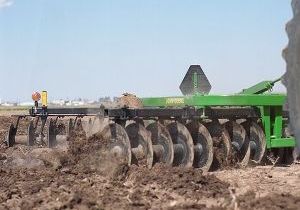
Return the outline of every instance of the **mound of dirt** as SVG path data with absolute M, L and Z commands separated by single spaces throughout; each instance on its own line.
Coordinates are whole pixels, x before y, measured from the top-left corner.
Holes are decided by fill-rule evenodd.
M 91 192 L 87 192 L 81 191 L 82 188 L 87 189 L 90 184 L 87 180 L 83 179 L 82 175 L 67 174 L 61 171 L 33 169 L 22 169 L 6 170 L 0 169 L 0 181 L 1 185 L 0 194 L 0 209 L 31 209 L 35 208 L 40 209 L 70 209 L 74 208 L 79 209 L 92 209 L 96 207 L 99 208 L 93 199 Z M 93 191 L 91 187 L 89 191 Z
M 188 169 L 177 167 L 168 167 L 162 164 L 154 166 L 151 170 L 145 168 L 131 167 L 130 171 L 130 175 L 129 179 L 133 179 L 137 183 L 142 185 L 146 185 L 150 182 L 151 183 L 155 183 L 167 189 L 171 189 L 181 195 L 184 195 L 188 197 L 193 197 L 199 199 L 203 197 L 213 197 L 213 198 L 221 196 L 226 197 L 230 195 L 228 188 L 229 184 L 223 182 L 218 179 L 213 175 L 203 175 L 203 172 L 201 170 L 193 169 Z
M 293 195 L 289 194 L 275 194 L 269 195 L 264 197 L 256 198 L 255 194 L 252 190 L 244 195 L 239 197 L 237 200 L 238 204 L 238 208 L 248 210 L 257 209 L 263 209 L 267 210 L 271 209 L 276 210 L 286 209 L 293 210 L 299 209 L 300 205 L 300 197 L 294 197 Z
M 148 206 L 159 201 L 164 204 L 164 208 L 178 208 L 182 209 L 187 208 L 187 209 L 205 207 L 207 205 L 201 206 L 209 201 L 212 201 L 208 207 L 213 207 L 221 202 L 222 202 L 224 206 L 228 206 L 231 201 L 229 189 L 229 184 L 221 181 L 213 175 L 204 175 L 201 170 L 169 167 L 162 165 L 156 165 L 150 170 L 146 168 L 134 166 L 131 166 L 126 179 L 125 185 L 131 186 L 135 186 L 130 199 L 138 205 Z
M 142 108 L 143 106 L 141 99 L 139 98 L 135 95 L 128 93 L 124 93 L 120 99 L 119 100 L 118 105 L 121 107 L 138 108 Z

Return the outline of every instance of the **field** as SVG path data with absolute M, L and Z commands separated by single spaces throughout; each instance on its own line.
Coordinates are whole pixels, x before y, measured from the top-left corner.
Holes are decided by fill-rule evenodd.
M 23 114 L 27 114 L 29 107 L 24 107 L 16 106 L 8 107 L 0 106 L 0 116 L 7 116 L 14 115 Z
M 103 146 L 106 140 L 98 138 L 86 138 L 83 132 L 78 132 L 66 141 L 61 143 L 56 149 L 51 149 L 35 147 L 30 148 L 23 144 L 19 144 L 9 149 L 2 143 L 0 147 L 0 209 L 300 209 L 300 165 L 280 166 L 271 165 L 259 166 L 250 166 L 244 169 L 231 167 L 219 171 L 206 173 L 196 169 L 172 168 L 157 164 L 150 170 L 141 166 L 128 166 L 118 163 L 106 155 Z M 23 110 L 0 110 L 0 138 L 3 142 L 9 125 L 14 120 L 9 114 L 25 112 Z M 19 134 L 25 134 L 29 120 L 26 120 L 20 126 Z

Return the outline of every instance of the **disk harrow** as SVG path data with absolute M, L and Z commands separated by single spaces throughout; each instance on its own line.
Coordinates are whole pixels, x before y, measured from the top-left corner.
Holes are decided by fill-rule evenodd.
M 103 106 L 96 108 L 48 108 L 46 101 L 46 91 L 42 95 L 42 106 L 39 107 L 36 100 L 34 107 L 29 110 L 29 115 L 17 116 L 16 124 L 11 125 L 6 139 L 8 147 L 18 143 L 21 136 L 16 137 L 19 121 L 23 118 L 31 116 L 32 120 L 28 127 L 28 133 L 25 138 L 29 146 L 40 145 L 46 145 L 53 148 L 62 141 L 68 138 L 72 141 L 71 134 L 83 128 L 89 136 L 99 134 L 108 141 L 108 149 L 113 158 L 129 165 L 142 165 L 150 168 L 159 162 L 171 166 L 175 166 L 200 168 L 204 171 L 215 170 L 235 164 L 243 168 L 249 164 L 258 164 L 262 162 L 267 152 L 274 152 L 286 156 L 285 150 L 292 150 L 295 145 L 295 138 L 286 131 L 289 123 L 288 113 L 282 109 L 285 102 L 285 95 L 264 93 L 272 88 L 277 81 L 266 81 L 244 90 L 239 94 L 219 96 L 213 95 L 207 95 L 211 87 L 200 66 L 191 66 L 180 87 L 183 93 L 194 94 L 185 96 L 173 97 L 149 98 L 139 99 L 127 94 L 123 97 L 131 97 L 123 99 L 126 103 L 117 108 L 107 108 Z M 61 118 L 68 119 L 63 128 L 59 122 Z
M 71 117 L 67 115 L 68 109 L 47 109 L 47 113 L 60 113 L 59 117 L 54 117 L 50 115 L 45 117 L 44 108 L 38 108 L 34 115 L 22 116 L 18 116 L 18 122 L 20 118 L 29 117 L 33 118 L 28 127 L 27 145 L 31 146 L 38 145 L 42 145 L 50 147 L 55 147 L 59 142 L 67 139 L 72 133 L 77 131 L 83 126 L 88 130 L 94 124 L 93 121 L 97 120 L 104 122 L 103 118 L 111 119 L 104 125 L 99 126 L 104 128 L 98 131 L 104 139 L 109 139 L 109 144 L 108 149 L 113 156 L 122 162 L 128 164 L 143 165 L 149 168 L 153 167 L 156 163 L 162 163 L 171 166 L 191 167 L 200 168 L 205 171 L 218 169 L 229 165 L 234 162 L 244 167 L 252 160 L 256 163 L 260 163 L 264 154 L 266 143 L 265 135 L 259 124 L 249 120 L 239 123 L 240 120 L 226 119 L 221 120 L 216 118 L 223 110 L 213 109 L 208 111 L 192 108 L 166 108 L 162 109 L 144 108 L 134 109 L 128 108 L 107 109 L 103 107 L 86 110 L 92 112 L 83 117 L 82 111 L 75 119 L 68 119 L 65 127 L 65 131 L 61 132 L 60 126 L 58 123 L 59 118 L 67 117 Z M 27 137 L 25 136 L 15 136 L 16 130 L 12 124 L 6 140 L 9 147 Z M 78 113 L 84 109 L 73 109 L 73 111 Z M 207 119 L 201 119 L 203 113 L 207 115 Z M 167 117 L 164 112 L 173 113 Z

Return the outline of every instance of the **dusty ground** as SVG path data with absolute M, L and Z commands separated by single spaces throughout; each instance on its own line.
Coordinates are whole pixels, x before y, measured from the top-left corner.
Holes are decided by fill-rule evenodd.
M 130 168 L 125 165 L 119 164 L 105 153 L 105 141 L 100 137 L 86 138 L 82 131 L 68 139 L 68 146 L 63 144 L 56 150 L 35 147 L 31 148 L 20 144 L 8 149 L 3 143 L 0 147 L 0 209 L 300 209 L 300 165 L 293 165 L 286 167 L 260 166 L 243 169 L 231 169 L 203 174 L 200 170 L 176 168 L 169 168 L 162 165 L 156 165 L 153 169 L 149 170 L 143 167 L 131 166 Z M 0 119 L 0 138 L 2 143 L 8 126 L 13 119 L 3 115 Z M 30 121 L 26 121 L 21 124 L 20 134 L 26 133 L 26 125 Z

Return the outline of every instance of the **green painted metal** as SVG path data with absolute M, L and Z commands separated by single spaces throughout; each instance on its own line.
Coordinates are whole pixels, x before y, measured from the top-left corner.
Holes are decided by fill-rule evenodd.
M 239 94 L 261 94 L 266 92 L 272 90 L 272 89 L 277 82 L 281 81 L 281 78 L 280 78 L 278 79 L 277 79 L 273 81 L 263 81 L 249 88 L 242 90 L 243 91 Z
M 272 107 L 273 111 L 274 109 L 275 115 L 274 113 L 274 118 L 273 133 L 276 138 L 280 138 L 282 135 L 283 118 L 282 115 L 282 107 Z
M 291 137 L 289 138 L 285 138 L 271 139 L 271 146 L 267 148 L 281 148 L 290 147 L 294 147 L 296 146 L 295 139 L 296 138 Z
M 283 106 L 286 96 L 282 94 L 266 94 L 264 95 L 197 95 L 191 96 L 169 97 L 143 98 L 142 100 L 144 107 L 176 107 L 193 106 L 197 107 L 214 106 Z
M 295 138 L 293 137 L 283 137 L 283 128 L 285 125 L 282 114 L 282 106 L 262 106 L 261 108 L 260 106 L 261 114 L 261 120 L 263 125 L 267 143 L 267 149 L 276 148 L 291 147 L 295 147 Z
M 295 147 L 295 139 L 292 137 L 283 137 L 282 133 L 284 124 L 284 120 L 282 115 L 283 105 L 285 103 L 286 95 L 282 94 L 254 94 L 250 95 L 242 94 L 238 94 L 236 95 L 196 95 L 190 96 L 168 97 L 163 97 L 143 98 L 142 100 L 144 107 L 179 107 L 192 106 L 197 108 L 201 108 L 219 106 L 229 107 L 230 106 L 241 106 L 239 107 L 248 106 L 255 107 L 259 109 L 261 113 L 261 117 L 260 117 L 264 130 L 266 137 L 267 144 L 267 148 L 291 147 Z
M 267 144 L 267 148 L 272 148 L 271 139 L 272 132 L 271 129 L 271 108 L 270 106 L 266 106 L 264 107 L 260 107 L 261 113 L 261 118 L 265 133 Z
M 266 93 L 267 91 L 271 91 L 274 85 L 282 79 L 280 78 L 273 81 L 264 81 L 244 90 L 240 93 L 232 95 L 202 95 L 196 92 L 191 96 L 158 97 L 144 98 L 142 100 L 144 107 L 158 107 L 162 108 L 167 107 L 180 107 L 191 106 L 196 108 L 215 107 L 254 107 L 260 110 L 260 120 L 264 129 L 268 149 L 274 148 L 295 147 L 295 138 L 283 136 L 283 127 L 287 125 L 286 119 L 283 118 L 283 106 L 286 100 L 286 94 L 276 94 Z M 193 85 L 196 90 L 198 83 L 197 79 L 197 75 L 193 75 Z M 207 116 L 203 116 L 204 119 Z

